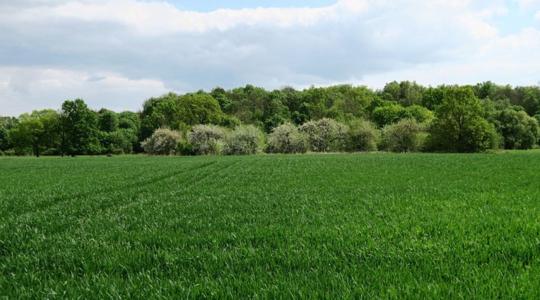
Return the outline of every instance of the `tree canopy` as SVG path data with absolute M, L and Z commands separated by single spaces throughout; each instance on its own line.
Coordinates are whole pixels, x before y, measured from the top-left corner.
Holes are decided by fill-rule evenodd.
M 373 144 L 384 128 L 391 128 L 396 134 L 406 132 L 397 128 L 413 128 L 404 126 L 410 120 L 416 122 L 419 128 L 425 129 L 428 136 L 423 151 L 474 152 L 500 147 L 507 149 L 529 149 L 538 146 L 540 113 L 540 86 L 515 87 L 486 82 L 470 86 L 443 85 L 434 87 L 426 87 L 411 81 L 389 82 L 379 91 L 362 86 L 340 85 L 325 87 L 311 87 L 301 90 L 285 87 L 271 91 L 251 85 L 232 89 L 216 88 L 208 92 L 202 91 L 184 94 L 171 93 L 148 99 L 139 112 L 115 112 L 104 108 L 96 111 L 90 108 L 80 99 L 65 101 L 59 110 L 41 110 L 15 117 L 0 117 L 0 153 L 24 155 L 66 155 L 132 153 L 142 152 L 141 142 L 150 137 L 158 128 L 167 128 L 178 132 L 186 137 L 196 125 L 220 126 L 229 131 L 242 125 L 253 125 L 268 135 L 274 131 L 271 141 L 275 148 L 285 148 L 278 145 L 286 132 L 296 133 L 295 125 L 310 135 L 306 138 L 312 140 L 318 135 L 355 135 L 356 143 L 365 142 L 361 139 L 367 139 L 372 144 L 349 146 L 348 149 L 376 149 L 378 145 Z M 348 147 L 324 146 L 321 151 Z M 402 122 L 402 126 L 387 127 Z M 289 124 L 276 131 L 283 124 Z M 302 137 L 294 138 L 302 142 Z

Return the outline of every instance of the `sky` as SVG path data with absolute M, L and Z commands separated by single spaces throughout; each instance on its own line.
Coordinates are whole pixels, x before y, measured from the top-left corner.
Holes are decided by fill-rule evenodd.
M 271 89 L 289 86 L 300 88 L 338 84 L 365 85 L 376 89 L 393 80 L 409 80 L 428 85 L 451 84 L 472 84 L 489 80 L 500 84 L 523 85 L 538 85 L 540 81 L 540 0 L 275 0 L 208 0 L 0 0 L 0 115 L 16 115 L 38 109 L 57 108 L 67 99 L 83 98 L 94 110 L 104 107 L 118 111 L 139 110 L 146 99 L 170 92 L 184 93 L 217 87 L 232 88 L 251 84 Z

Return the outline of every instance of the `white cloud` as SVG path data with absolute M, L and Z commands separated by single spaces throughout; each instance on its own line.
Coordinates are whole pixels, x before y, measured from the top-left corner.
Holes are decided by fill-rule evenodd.
M 540 6 L 540 0 L 515 0 L 521 8 L 529 8 L 537 6 Z
M 67 2 L 59 5 L 46 7 L 35 7 L 26 10 L 18 16 L 21 21 L 31 21 L 44 16 L 53 16 L 57 18 L 66 18 L 88 22 L 108 22 L 121 24 L 144 34 L 170 34 L 178 32 L 204 32 L 212 30 L 226 31 L 239 26 L 260 26 L 269 25 L 279 27 L 308 26 L 323 20 L 335 20 L 346 14 L 358 13 L 364 11 L 367 7 L 367 1 L 361 0 L 342 0 L 331 6 L 320 8 L 277 8 L 231 9 L 221 9 L 206 13 L 190 11 L 183 11 L 166 2 L 144 2 L 133 0 L 104 1 L 84 2 L 79 1 Z
M 371 75 L 357 82 L 381 88 L 386 82 L 393 80 L 413 80 L 430 85 L 437 85 L 442 83 L 451 84 L 472 84 L 489 80 L 502 84 L 527 85 L 536 85 L 540 83 L 540 60 L 536 54 L 540 49 L 540 30 L 533 28 L 525 28 L 516 34 L 494 39 L 463 60 L 442 62 L 431 64 L 420 64 L 411 68 L 385 73 Z
M 163 83 L 157 80 L 147 79 L 131 80 L 116 74 L 91 74 L 67 70 L 11 67 L 1 67 L 0 72 L 0 115 L 16 115 L 22 112 L 29 112 L 35 109 L 48 108 L 59 108 L 64 100 L 83 97 L 96 109 L 105 107 L 119 111 L 126 110 L 138 110 L 143 100 L 152 96 L 162 94 L 167 91 Z
M 95 107 L 105 106 L 117 109 L 137 109 L 145 98 L 163 93 L 168 89 L 184 92 L 221 86 L 228 88 L 250 83 L 270 88 L 291 85 L 299 87 L 344 82 L 368 83 L 379 87 L 382 81 L 409 79 L 432 84 L 451 82 L 498 80 L 516 84 L 538 80 L 540 58 L 537 54 L 540 50 L 538 31 L 532 27 L 512 35 L 502 35 L 493 22 L 497 17 L 508 14 L 508 2 L 501 0 L 436 0 L 430 1 L 408 0 L 342 0 L 333 5 L 320 8 L 289 8 L 223 9 L 206 13 L 181 10 L 163 1 L 119 0 L 58 0 L 52 1 L 25 0 L 8 3 L 0 1 L 0 96 L 2 110 L 8 105 L 10 113 L 18 113 L 40 107 L 55 107 L 66 98 L 83 97 Z M 524 7 L 533 7 L 538 0 L 514 0 Z

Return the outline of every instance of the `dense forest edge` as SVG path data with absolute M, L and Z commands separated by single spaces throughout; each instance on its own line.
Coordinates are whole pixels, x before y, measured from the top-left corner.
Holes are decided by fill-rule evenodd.
M 18 117 L 0 117 L 0 155 L 100 155 L 144 153 L 159 155 L 184 155 L 280 153 L 384 151 L 401 152 L 482 152 L 494 149 L 532 149 L 539 145 L 540 99 L 540 86 L 515 87 L 486 82 L 475 85 L 443 85 L 435 87 L 426 87 L 410 81 L 388 83 L 382 90 L 373 90 L 363 86 L 340 85 L 327 87 L 315 87 L 299 90 L 288 87 L 271 91 L 250 85 L 229 90 L 216 88 L 209 92 L 201 91 L 180 95 L 171 93 L 145 101 L 140 112 L 127 111 L 118 113 L 104 108 L 97 111 L 91 109 L 80 99 L 65 101 L 59 110 L 49 109 L 22 114 Z

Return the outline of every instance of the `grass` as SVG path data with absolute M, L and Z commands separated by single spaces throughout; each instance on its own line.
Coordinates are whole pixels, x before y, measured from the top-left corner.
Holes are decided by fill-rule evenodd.
M 245 298 L 436 298 L 540 298 L 540 151 L 494 154 L 463 155 L 429 154 L 381 154 L 221 157 L 156 157 L 0 158 L 0 296 L 14 298 Z

